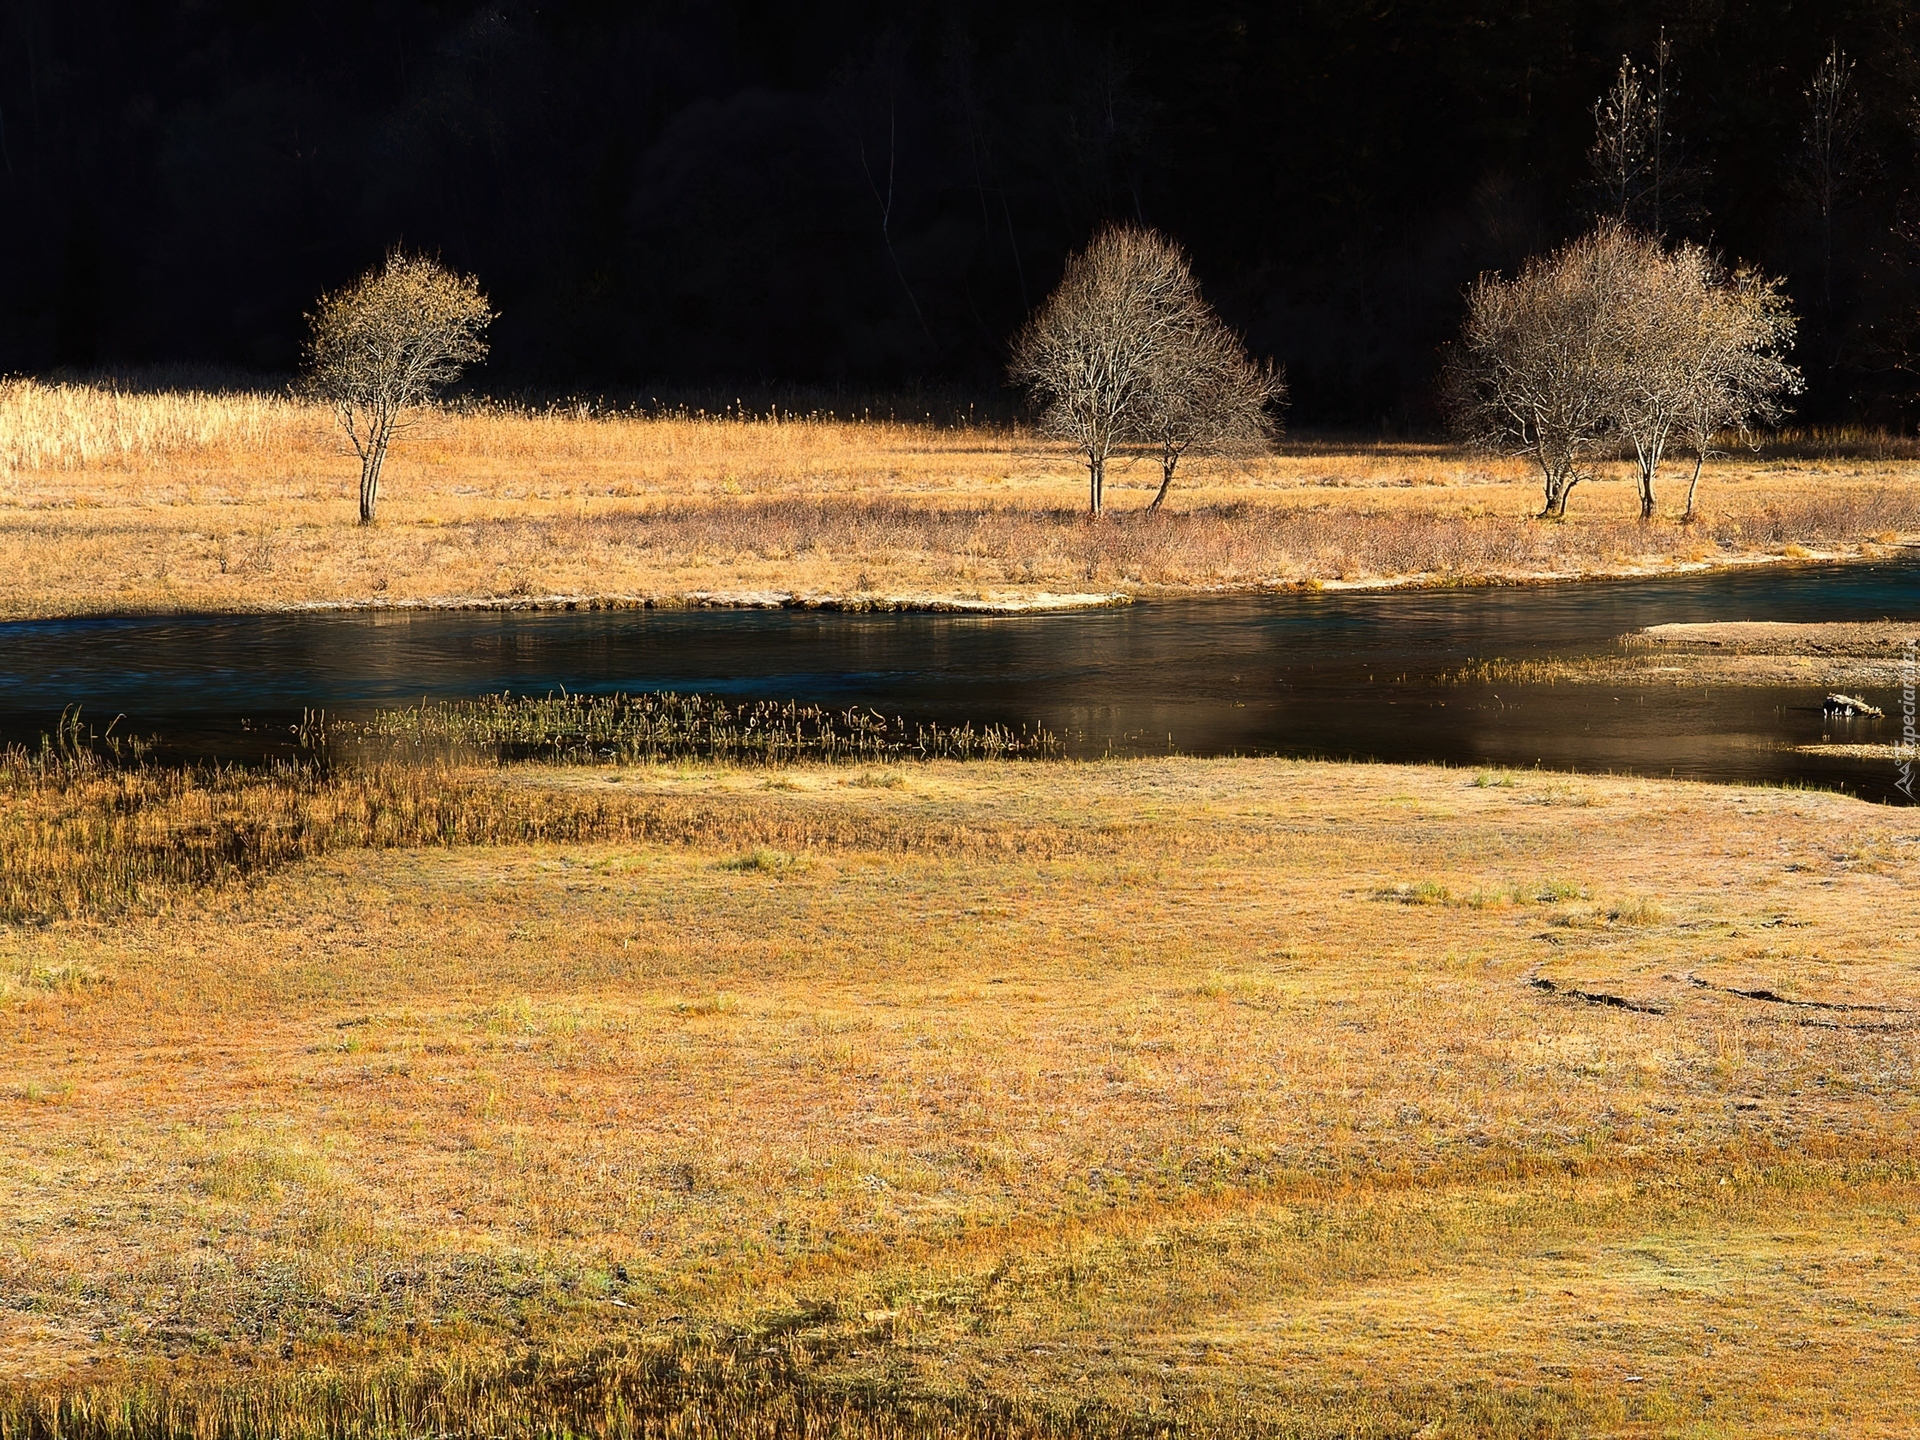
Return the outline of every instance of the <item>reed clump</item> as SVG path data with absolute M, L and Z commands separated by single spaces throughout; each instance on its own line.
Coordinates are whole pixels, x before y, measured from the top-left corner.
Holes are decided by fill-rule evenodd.
M 202 390 L 134 391 L 113 386 L 10 379 L 0 381 L 0 475 L 39 471 L 74 471 L 104 467 L 145 469 L 220 453 L 262 449 L 296 437 L 309 443 L 324 439 L 327 417 L 318 406 L 298 404 L 285 395 L 251 390 Z
M 772 1440 L 793 1434 L 923 1440 L 1117 1440 L 1144 1435 L 1137 1418 L 1098 1404 L 1052 1405 L 917 1394 L 902 1386 L 836 1383 L 803 1339 L 742 1333 L 711 1338 L 679 1336 L 605 1345 L 577 1354 L 393 1362 L 351 1370 L 286 1367 L 257 1378 L 224 1377 L 219 1385 L 167 1378 L 84 1389 L 0 1392 L 0 1440 L 252 1440 L 269 1435 L 290 1440 L 393 1440 L 397 1437 L 451 1435 L 604 1437 L 613 1440 Z M 1232 1426 L 1242 1434 L 1277 1433 L 1266 1426 Z
M 657 692 L 616 694 L 491 695 L 469 700 L 424 701 L 416 707 L 381 712 L 369 721 L 336 727 L 336 735 L 382 751 L 410 755 L 451 750 L 501 760 L 620 764 L 685 760 L 738 765 L 779 765 L 803 761 L 866 762 L 943 759 L 980 760 L 1057 757 L 1062 753 L 1059 739 L 1043 728 L 916 723 L 857 707 L 840 710 L 792 701 L 740 700 L 696 693 Z

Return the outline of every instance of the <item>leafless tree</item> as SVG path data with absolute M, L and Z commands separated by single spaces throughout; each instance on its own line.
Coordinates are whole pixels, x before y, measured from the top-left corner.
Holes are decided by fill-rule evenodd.
M 1209 319 L 1183 250 L 1170 240 L 1140 227 L 1118 226 L 1099 233 L 1084 252 L 1070 258 L 1062 282 L 1024 327 L 1014 344 L 1009 375 L 1028 389 L 1040 409 L 1041 433 L 1073 442 L 1088 467 L 1090 513 L 1102 511 L 1106 465 L 1116 449 L 1137 437 L 1162 357 Z
M 1684 244 L 1667 253 L 1651 238 L 1628 234 L 1622 240 L 1630 249 L 1622 271 L 1619 363 L 1615 375 L 1615 423 L 1635 454 L 1642 520 L 1651 519 L 1655 512 L 1655 480 L 1668 443 L 1693 406 L 1702 356 L 1710 343 L 1714 317 L 1708 300 L 1717 266 L 1701 247 Z
M 1835 214 L 1854 170 L 1863 115 L 1853 81 L 1854 64 L 1835 42 L 1817 67 L 1805 93 L 1809 114 L 1803 131 L 1798 180 L 1820 221 L 1823 258 L 1823 304 L 1829 312 L 1832 306 L 1832 263 Z
M 1882 269 L 1894 298 L 1869 330 L 1868 353 L 1877 368 L 1920 380 L 1920 191 L 1909 186 L 1895 201 L 1893 219 L 1881 248 Z M 1909 143 L 1920 154 L 1920 96 L 1908 101 L 1905 120 Z
M 374 523 L 382 468 L 390 443 L 406 411 L 429 400 L 487 354 L 484 332 L 494 316 L 475 278 L 451 272 L 429 257 L 407 255 L 396 249 L 376 268 L 343 289 L 321 296 L 311 317 L 304 383 L 308 392 L 331 406 L 362 462 L 358 520 L 364 525 Z
M 1699 220 L 1705 213 L 1698 197 L 1708 170 L 1686 144 L 1677 127 L 1677 72 L 1672 45 L 1663 26 L 1656 40 L 1651 63 L 1643 70 L 1624 54 L 1613 86 L 1593 104 L 1594 140 L 1588 151 L 1593 212 L 1598 220 L 1637 226 L 1662 239 L 1671 228 Z
M 1656 237 L 1664 237 L 1665 209 L 1670 200 L 1674 177 L 1670 163 L 1670 140 L 1672 51 L 1663 25 L 1656 41 L 1651 90 L 1650 125 L 1652 183 L 1651 188 L 1651 233 Z
M 1695 458 L 1684 516 L 1693 518 L 1697 488 L 1705 460 L 1718 453 L 1714 448 L 1717 436 L 1727 431 L 1746 432 L 1756 423 L 1773 424 L 1783 415 L 1785 399 L 1805 390 L 1801 371 L 1784 358 L 1793 341 L 1797 323 L 1780 281 L 1745 269 L 1729 276 L 1715 265 L 1704 297 L 1701 345 L 1696 353 L 1679 435 Z
M 1590 461 L 1618 423 L 1621 369 L 1629 314 L 1627 290 L 1649 242 L 1616 224 L 1606 224 L 1550 254 L 1529 259 L 1512 280 L 1485 274 L 1469 289 L 1467 317 L 1459 341 L 1451 348 L 1444 377 L 1447 405 L 1455 428 L 1468 442 L 1497 453 L 1528 457 L 1539 467 L 1544 485 L 1543 518 L 1563 518 L 1571 489 L 1590 473 Z
M 1794 333 L 1794 320 L 1778 282 L 1744 270 L 1730 277 L 1719 260 L 1697 245 L 1683 244 L 1668 252 L 1648 243 L 1634 265 L 1623 295 L 1627 308 L 1618 385 L 1617 425 L 1636 453 L 1642 519 L 1651 519 L 1655 510 L 1654 481 L 1669 440 L 1677 437 L 1693 449 L 1695 460 L 1686 513 L 1692 516 L 1700 471 L 1718 431 L 1777 419 L 1783 398 L 1802 389 L 1799 371 L 1783 358 Z
M 1623 54 L 1615 83 L 1592 107 L 1596 138 L 1587 152 L 1599 218 L 1623 224 L 1633 221 L 1645 197 L 1657 186 L 1660 118 L 1656 112 L 1656 98 L 1639 68 Z
M 1470 291 L 1467 323 L 1449 358 L 1445 385 L 1455 424 L 1467 439 L 1501 453 L 1527 455 L 1540 467 L 1545 484 L 1544 517 L 1564 515 L 1567 494 L 1608 439 L 1629 445 L 1636 457 L 1641 518 L 1655 514 L 1655 480 L 1669 444 L 1678 439 L 1696 458 L 1687 504 L 1691 516 L 1702 465 L 1720 431 L 1778 418 L 1783 400 L 1801 389 L 1800 373 L 1784 359 L 1795 325 L 1779 282 L 1745 270 L 1730 276 L 1709 252 L 1688 243 L 1666 251 L 1650 236 L 1610 223 L 1552 254 L 1529 261 L 1512 281 L 1484 275 Z
M 1263 452 L 1281 428 L 1276 409 L 1286 401 L 1284 373 L 1251 360 L 1242 341 L 1207 308 L 1198 326 L 1171 337 L 1155 354 L 1150 383 L 1137 413 L 1135 432 L 1158 451 L 1163 481 L 1148 511 L 1158 510 L 1169 492 L 1179 460 L 1187 454 L 1253 454 Z

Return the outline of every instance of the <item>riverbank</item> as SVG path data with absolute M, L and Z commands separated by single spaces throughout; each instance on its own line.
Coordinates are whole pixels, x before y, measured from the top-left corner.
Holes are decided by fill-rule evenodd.
M 578 610 L 705 607 L 1011 614 L 1103 606 L 1146 598 L 1319 589 L 1356 590 L 1540 584 L 1697 573 L 1723 568 L 1884 558 L 1912 548 L 1903 531 L 1840 541 L 1887 518 L 1892 502 L 1879 493 L 1821 500 L 1822 517 L 1786 531 L 1806 539 L 1759 547 L 1746 537 L 1775 525 L 1779 503 L 1721 517 L 1716 530 L 1597 520 L 1546 525 L 1523 514 L 1437 514 L 1386 500 L 1344 499 L 1339 505 L 1236 502 L 1157 515 L 1113 514 L 1093 522 L 1071 510 L 921 505 L 910 502 L 766 502 L 662 513 L 644 510 L 588 519 L 409 522 L 397 513 L 370 531 L 338 520 L 260 520 L 238 507 L 215 513 L 0 513 L 0 620 L 196 613 L 280 613 L 317 610 Z M 236 525 L 226 537 L 204 526 Z
M 392 453 L 377 527 L 353 524 L 356 467 L 322 412 L 273 397 L 109 396 L 70 390 L 61 409 L 0 425 L 0 618 L 255 612 L 305 608 L 528 608 L 740 602 L 843 609 L 944 609 L 990 613 L 1134 597 L 1268 590 L 1504 584 L 1674 573 L 1725 565 L 1881 555 L 1920 539 L 1920 497 L 1912 461 L 1791 454 L 1710 465 L 1698 520 L 1639 522 L 1633 481 L 1623 465 L 1580 487 L 1566 523 L 1537 522 L 1535 488 L 1524 467 L 1431 444 L 1289 440 L 1280 453 L 1246 462 L 1188 460 L 1164 510 L 1148 515 L 1158 467 L 1128 459 L 1110 476 L 1111 511 L 1096 521 L 1080 512 L 1084 478 L 1073 457 L 1020 428 L 820 418 L 624 417 L 428 412 Z
M 452 846 L 337 849 L 218 888 L 155 893 L 122 917 L 0 928 L 0 1209 L 13 1242 L 0 1251 L 0 1424 L 75 1395 L 61 1434 L 82 1437 L 141 1402 L 297 1434 L 387 1418 L 413 1431 L 502 1433 L 544 1416 L 590 1430 L 618 1414 L 729 1433 L 1129 1435 L 1174 1421 L 1320 1433 L 1569 1435 L 1628 1429 L 1894 1436 L 1908 1425 L 1916 1364 L 1905 1299 L 1920 1282 L 1916 981 L 1904 959 L 1920 919 L 1920 838 L 1906 813 L 1829 794 L 1540 773 L 1261 761 L 722 767 L 693 764 L 454 770 L 420 793 L 463 797 Z M 188 794 L 133 818 L 199 836 L 209 818 Z
M 1127 605 L 1135 597 L 1123 592 L 1067 593 L 982 591 L 973 595 L 861 593 L 841 596 L 769 591 L 699 591 L 675 595 L 591 594 L 515 596 L 451 596 L 420 599 L 372 599 L 299 602 L 275 607 L 270 613 L 542 612 L 548 613 L 641 610 L 735 609 L 812 611 L 850 613 L 913 613 L 994 615 L 1046 614 Z
M 1865 622 L 1720 622 L 1666 623 L 1645 628 L 1625 638 L 1625 645 L 1674 652 L 1762 655 L 1797 654 L 1854 658 L 1899 659 L 1920 644 L 1920 616 Z M 1920 594 L 1913 597 L 1914 606 L 1920 607 Z

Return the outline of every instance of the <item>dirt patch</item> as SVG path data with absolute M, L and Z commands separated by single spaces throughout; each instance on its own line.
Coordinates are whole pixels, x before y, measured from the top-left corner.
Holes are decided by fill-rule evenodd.
M 1787 657 L 1832 656 L 1868 658 L 1900 657 L 1920 643 L 1920 620 L 1853 623 L 1735 622 L 1675 623 L 1652 626 L 1622 638 L 1625 646 L 1709 651 L 1721 654 Z

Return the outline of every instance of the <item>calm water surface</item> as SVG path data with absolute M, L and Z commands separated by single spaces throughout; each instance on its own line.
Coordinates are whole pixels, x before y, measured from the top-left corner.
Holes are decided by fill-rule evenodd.
M 1862 565 L 1777 567 L 1695 577 L 1504 589 L 1296 595 L 1148 602 L 1110 611 L 1009 618 L 731 611 L 258 616 L 23 622 L 0 625 L 0 738 L 32 740 L 68 704 L 79 703 L 97 725 L 113 718 L 184 753 L 250 756 L 281 742 L 304 706 L 344 714 L 431 697 L 498 691 L 693 689 L 864 706 L 921 718 L 1046 724 L 1077 753 L 1276 753 L 1608 770 L 1714 779 L 1802 781 L 1897 801 L 1892 763 L 1799 756 L 1786 747 L 1828 739 L 1896 739 L 1896 692 L 1874 693 L 1887 722 L 1824 720 L 1815 687 L 1673 688 L 1438 684 L 1437 677 L 1474 659 L 1589 655 L 1609 651 L 1622 633 L 1664 621 L 1920 618 L 1920 559 Z

